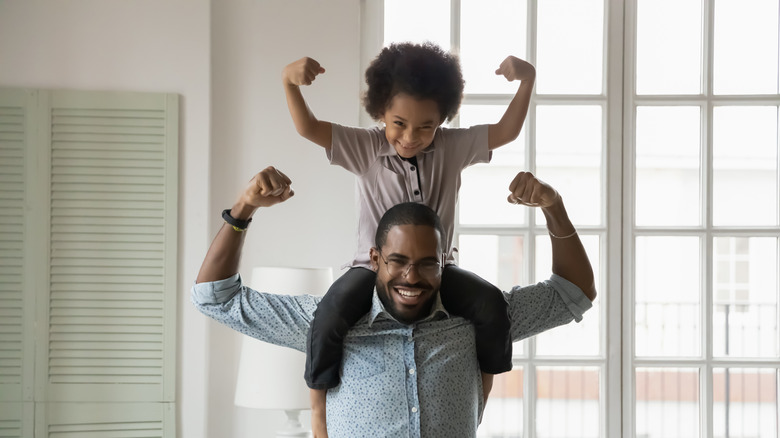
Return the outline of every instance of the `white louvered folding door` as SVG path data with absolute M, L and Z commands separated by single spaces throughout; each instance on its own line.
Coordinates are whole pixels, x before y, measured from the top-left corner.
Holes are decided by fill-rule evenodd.
M 30 356 L 28 349 L 34 344 L 34 367 L 24 368 L 21 378 L 33 381 L 35 437 L 78 437 L 173 436 L 174 422 L 177 190 L 178 96 L 161 94 L 61 91 L 38 91 L 33 110 L 27 110 L 28 130 L 33 128 L 32 143 L 25 147 L 28 167 L 22 195 L 25 204 L 22 246 L 29 257 L 22 259 L 24 312 L 36 321 L 34 331 L 30 325 L 24 327 L 22 360 Z M 29 295 L 34 297 L 34 316 L 30 310 Z

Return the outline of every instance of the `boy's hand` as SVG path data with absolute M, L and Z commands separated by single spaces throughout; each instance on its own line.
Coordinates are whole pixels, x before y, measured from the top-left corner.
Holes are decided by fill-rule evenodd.
M 283 71 L 283 81 L 285 85 L 291 85 L 296 86 L 305 85 L 309 85 L 313 82 L 317 75 L 324 73 L 325 69 L 315 60 L 308 57 L 304 57 L 286 66 Z
M 510 203 L 543 208 L 550 207 L 561 199 L 559 194 L 553 187 L 537 178 L 531 172 L 519 172 L 508 187 L 511 193 L 507 199 Z
M 536 75 L 535 68 L 532 64 L 513 56 L 508 56 L 500 65 L 498 69 L 495 72 L 496 75 L 503 75 L 508 81 L 521 80 L 519 81 L 534 80 Z

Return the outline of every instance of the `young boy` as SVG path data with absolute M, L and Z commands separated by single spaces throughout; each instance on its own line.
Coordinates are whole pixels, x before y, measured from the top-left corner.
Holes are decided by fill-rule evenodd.
M 441 298 L 445 308 L 472 321 L 475 328 L 478 355 L 487 397 L 492 375 L 511 370 L 511 345 L 506 302 L 498 288 L 454 264 L 452 243 L 455 209 L 462 170 L 472 164 L 490 161 L 491 151 L 514 140 L 519 134 L 527 113 L 536 71 L 531 64 L 510 55 L 502 63 L 495 73 L 522 82 L 503 116 L 497 123 L 462 129 L 448 129 L 440 126 L 456 115 L 462 99 L 464 84 L 458 58 L 430 43 L 419 44 L 401 43 L 385 47 L 366 70 L 367 91 L 363 101 L 366 111 L 383 126 L 368 128 L 348 127 L 317 119 L 304 100 L 299 86 L 311 84 L 318 75 L 326 71 L 312 58 L 303 58 L 284 67 L 283 82 L 289 108 L 297 133 L 325 149 L 330 161 L 358 175 L 360 198 L 357 252 L 349 270 L 333 284 L 317 309 L 307 344 L 306 381 L 312 391 L 312 420 L 315 436 L 325 436 L 325 390 L 338 385 L 343 339 L 348 329 L 369 310 L 376 276 L 369 263 L 369 253 L 379 218 L 387 209 L 401 202 L 422 202 L 439 213 L 446 234 L 441 240 L 449 254 L 442 271 L 412 266 L 421 275 L 442 275 Z M 408 272 L 400 274 L 394 289 L 400 301 L 416 299 L 414 285 L 402 283 Z M 392 259 L 384 263 L 403 263 Z

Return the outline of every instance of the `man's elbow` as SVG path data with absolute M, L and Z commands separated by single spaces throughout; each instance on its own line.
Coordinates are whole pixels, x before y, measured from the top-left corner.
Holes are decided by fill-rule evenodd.
M 591 302 L 595 301 L 595 300 L 597 296 L 597 293 L 594 282 L 590 282 L 589 284 L 585 285 L 578 285 L 583 292 L 586 296 Z

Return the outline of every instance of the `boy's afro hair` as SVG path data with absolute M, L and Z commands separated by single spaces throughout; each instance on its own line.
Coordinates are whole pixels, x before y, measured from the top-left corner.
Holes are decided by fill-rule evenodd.
M 418 44 L 406 43 L 394 43 L 383 49 L 367 68 L 365 77 L 368 89 L 363 98 L 365 109 L 373 119 L 379 120 L 390 105 L 392 98 L 399 93 L 405 93 L 417 99 L 430 99 L 437 102 L 441 116 L 442 122 L 451 120 L 457 113 L 463 97 L 464 82 L 458 57 L 446 52 L 436 45 L 429 42 Z

